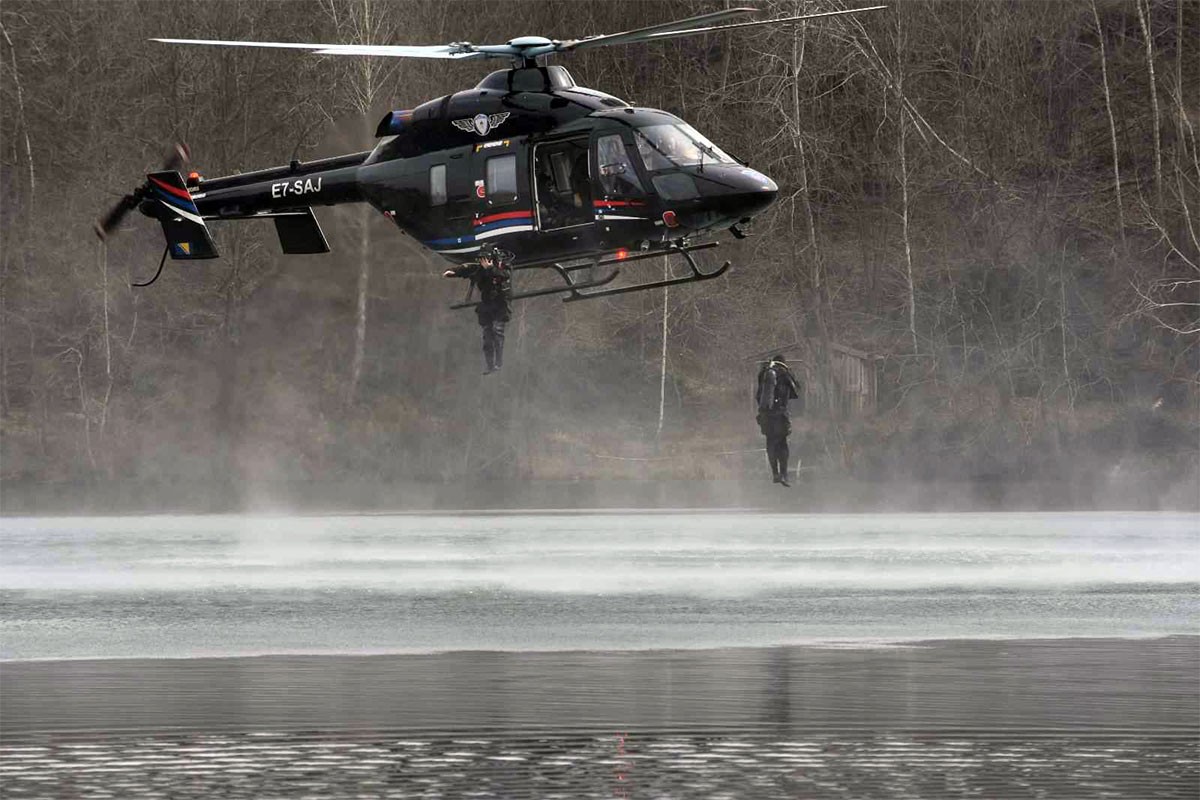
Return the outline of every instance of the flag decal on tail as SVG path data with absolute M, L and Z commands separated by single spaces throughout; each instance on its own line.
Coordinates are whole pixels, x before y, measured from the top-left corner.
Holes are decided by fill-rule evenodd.
M 196 223 L 203 224 L 200 214 L 189 192 L 184 188 L 173 186 L 167 182 L 152 175 L 148 177 L 154 189 L 157 199 L 173 212 L 188 220 Z

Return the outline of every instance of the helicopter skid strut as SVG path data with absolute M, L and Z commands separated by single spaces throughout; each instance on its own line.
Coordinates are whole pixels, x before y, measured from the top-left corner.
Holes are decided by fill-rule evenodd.
M 574 302 L 713 279 L 722 276 L 732 265 L 728 260 L 715 270 L 706 273 L 698 267 L 690 253 L 719 246 L 720 242 L 709 242 L 690 246 L 676 243 L 665 250 L 643 252 L 621 258 L 594 261 L 590 263 L 565 267 L 555 261 L 515 266 L 512 271 L 539 269 L 553 269 L 563 280 L 565 285 L 555 286 L 513 294 L 509 300 L 518 300 L 567 292 L 562 302 Z M 679 277 L 594 291 L 590 290 L 605 286 L 615 280 L 620 273 L 621 266 L 631 262 L 650 258 L 669 257 L 674 255 L 682 255 L 689 267 L 691 274 Z M 609 272 L 596 279 L 579 282 L 574 277 L 574 273 L 586 269 L 594 270 L 598 267 L 613 267 Z M 452 305 L 452 309 L 475 307 L 480 302 L 471 300 L 471 289 L 463 302 Z
M 719 246 L 720 242 L 709 242 L 698 245 L 690 246 L 676 244 L 664 251 L 639 253 L 622 259 L 619 263 L 624 264 L 632 261 L 657 257 L 668 257 L 678 254 L 684 258 L 692 274 L 662 280 L 583 293 L 573 290 L 568 297 L 563 298 L 563 303 L 612 296 L 632 292 L 648 290 L 713 279 L 722 276 L 730 267 L 732 262 L 726 261 L 718 268 L 710 272 L 705 272 L 698 267 L 691 255 L 695 251 L 707 249 Z M 603 264 L 613 263 L 609 261 Z

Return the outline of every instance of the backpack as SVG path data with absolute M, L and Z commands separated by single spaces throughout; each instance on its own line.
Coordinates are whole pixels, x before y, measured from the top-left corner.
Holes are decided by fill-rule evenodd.
M 763 393 L 766 374 L 770 364 L 768 361 L 761 366 L 757 376 L 756 387 L 754 394 L 755 403 L 757 408 L 761 406 L 762 393 Z
M 775 370 L 774 398 L 771 397 L 770 410 L 787 409 L 787 401 L 799 398 L 798 384 L 787 365 L 777 362 L 768 362 L 759 370 L 755 395 L 756 406 L 761 407 L 762 397 L 765 386 L 767 372 Z

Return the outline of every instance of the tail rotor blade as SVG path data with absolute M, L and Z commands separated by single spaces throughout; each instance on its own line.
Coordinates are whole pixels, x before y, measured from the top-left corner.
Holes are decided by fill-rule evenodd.
M 184 143 L 175 143 L 168 152 L 167 156 L 164 163 L 163 171 L 178 171 L 190 162 L 190 150 Z
M 117 228 L 131 209 L 137 205 L 137 198 L 133 195 L 127 195 L 111 208 L 109 212 L 94 223 L 94 229 L 98 237 L 102 240 L 106 240 Z
M 105 240 L 115 232 L 131 209 L 135 209 L 148 189 L 148 184 L 144 184 L 131 194 L 127 195 L 120 200 L 103 216 L 95 222 L 93 228 L 99 238 Z M 164 160 L 163 171 L 171 171 L 178 172 L 185 168 L 190 161 L 190 150 L 184 143 L 175 143 L 169 149 Z

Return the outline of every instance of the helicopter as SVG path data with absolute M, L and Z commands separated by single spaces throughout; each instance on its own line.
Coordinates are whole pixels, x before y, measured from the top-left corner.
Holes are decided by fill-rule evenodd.
M 463 60 L 510 59 L 510 68 L 489 73 L 475 87 L 386 114 L 376 129 L 377 146 L 367 151 L 216 178 L 181 173 L 190 158 L 186 146 L 175 145 L 166 163 L 94 224 L 101 240 L 111 235 L 134 207 L 161 224 L 166 244 L 156 275 L 141 287 L 157 281 L 167 258 L 185 261 L 220 257 L 207 223 L 271 218 L 284 254 L 319 254 L 331 250 L 312 208 L 365 201 L 427 249 L 454 263 L 467 260 L 488 242 L 509 252 L 513 270 L 548 270 L 555 275 L 553 286 L 513 294 L 512 300 L 561 293 L 567 302 L 708 280 L 724 275 L 731 263 L 702 271 L 691 254 L 721 244 L 714 238 L 726 232 L 741 240 L 745 226 L 775 200 L 779 188 L 773 180 L 721 149 L 685 121 L 663 110 L 635 107 L 609 94 L 577 85 L 565 66 L 543 63 L 550 56 L 601 47 L 783 24 L 883 9 L 872 7 L 722 24 L 758 12 L 754 8 L 733 8 L 618 33 L 563 40 L 524 35 L 497 45 L 355 45 L 153 38 L 166 44 L 301 49 L 315 54 Z M 662 256 L 683 258 L 689 269 L 684 276 L 609 288 L 627 262 Z M 453 308 L 473 306 L 470 296 Z

